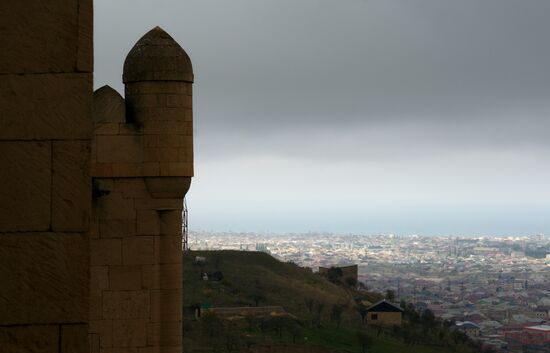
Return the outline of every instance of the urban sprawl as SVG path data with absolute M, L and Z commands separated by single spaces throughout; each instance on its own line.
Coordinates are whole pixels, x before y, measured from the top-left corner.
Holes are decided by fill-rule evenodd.
M 550 330 L 550 237 L 541 235 L 521 237 L 517 236 L 495 237 L 491 236 L 477 237 L 438 236 L 434 237 L 386 235 L 342 235 L 327 233 L 285 234 L 269 234 L 193 231 L 188 235 L 191 250 L 235 250 L 264 251 L 283 261 L 290 262 L 317 271 L 319 267 L 338 266 L 353 264 L 359 265 L 359 280 L 361 285 L 371 291 L 385 293 L 389 290 L 393 291 L 397 302 L 403 300 L 414 303 L 418 310 L 429 309 L 443 320 L 465 323 L 470 327 L 469 334 L 496 347 L 506 347 L 506 351 L 521 351 L 521 344 L 525 345 L 525 331 L 533 327 L 542 330 L 546 336 Z

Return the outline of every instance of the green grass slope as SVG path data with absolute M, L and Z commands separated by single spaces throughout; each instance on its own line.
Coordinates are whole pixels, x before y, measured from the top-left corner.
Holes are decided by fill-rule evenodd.
M 358 340 L 358 332 L 369 331 L 361 323 L 361 318 L 357 310 L 356 299 L 365 299 L 373 302 L 381 299 L 381 295 L 365 292 L 361 292 L 332 283 L 322 277 L 294 264 L 281 262 L 266 253 L 238 251 L 189 251 L 184 253 L 184 343 L 185 351 L 190 353 L 209 352 L 255 352 L 254 346 L 296 345 L 296 347 L 319 346 L 327 348 L 331 352 L 364 352 Z M 277 328 L 276 323 L 250 319 L 233 321 L 209 317 L 195 320 L 192 309 L 198 304 L 205 304 L 212 307 L 280 306 L 297 318 L 297 323 L 286 322 Z M 402 340 L 387 334 L 378 335 L 374 329 L 369 334 L 371 342 L 366 352 L 378 353 L 393 352 L 429 353 L 442 352 L 473 352 L 465 346 L 442 347 L 404 344 Z M 202 273 L 212 274 L 219 271 L 224 275 L 221 281 L 203 280 Z M 334 321 L 333 307 L 344 307 L 340 320 Z M 409 328 L 422 335 L 423 327 L 414 325 Z M 201 265 L 195 262 L 195 257 L 204 257 L 207 261 Z M 285 347 L 285 353 L 293 352 Z

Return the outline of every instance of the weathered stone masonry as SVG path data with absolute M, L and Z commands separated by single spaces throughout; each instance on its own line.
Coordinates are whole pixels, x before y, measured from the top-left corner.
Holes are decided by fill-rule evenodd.
M 92 0 L 53 0 L 45 2 L 21 0 L 0 2 L 0 193 L 0 352 L 5 353 L 82 353 L 153 353 L 181 351 L 181 208 L 193 174 L 192 99 L 193 73 L 189 57 L 173 39 L 159 28 L 153 29 L 138 42 L 129 54 L 124 67 L 125 99 L 108 86 L 93 93 Z
M 57 0 L 45 1 L 19 0 L 0 2 L 0 352 L 5 353 L 19 352 L 62 353 L 88 351 L 89 253 L 89 220 L 91 201 L 91 183 L 89 171 L 90 145 L 92 134 L 93 49 L 92 0 Z
M 141 38 L 128 55 L 124 66 L 125 100 L 110 87 L 102 87 L 94 93 L 94 118 L 95 134 L 92 153 L 93 205 L 91 240 L 91 291 L 90 326 L 92 353 L 117 351 L 142 353 L 165 352 L 181 352 L 182 328 L 181 324 L 182 292 L 181 268 L 182 262 L 181 216 L 184 197 L 189 187 L 193 170 L 192 113 L 192 88 L 193 74 L 189 57 L 169 35 L 157 27 Z

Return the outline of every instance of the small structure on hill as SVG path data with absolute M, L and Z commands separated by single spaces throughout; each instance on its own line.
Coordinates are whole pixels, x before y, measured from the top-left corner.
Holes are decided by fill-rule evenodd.
M 344 283 L 353 283 L 357 284 L 358 280 L 358 264 L 354 264 L 356 265 L 342 266 L 319 267 L 319 274 L 329 278 L 332 282 L 333 280 L 329 277 L 334 277 L 335 275 L 340 278 L 335 278 Z
M 366 309 L 367 313 L 366 317 L 367 319 L 367 325 L 401 325 L 402 321 L 402 315 L 404 310 L 402 308 L 384 299 L 372 305 Z

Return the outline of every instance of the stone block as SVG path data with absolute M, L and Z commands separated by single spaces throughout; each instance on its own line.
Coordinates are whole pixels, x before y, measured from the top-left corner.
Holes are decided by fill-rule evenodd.
M 55 0 L 44 2 L 29 0 L 20 0 L 16 2 L 0 1 L 0 15 L 2 19 L 0 26 L 0 45 L 2 52 L 0 59 L 0 73 L 34 73 L 57 72 L 74 72 L 77 60 L 78 36 L 79 32 L 78 25 L 78 1 L 66 0 Z
M 89 240 L 87 234 L 55 233 L 9 233 L 0 235 L 0 258 L 2 262 L 0 269 L 0 325 L 12 325 L 32 323 L 37 324 L 50 323 L 80 323 L 88 321 L 89 291 Z
M 167 264 L 182 263 L 182 236 L 154 236 L 155 255 L 156 263 L 161 264 Z
M 182 342 L 182 327 L 181 322 L 167 322 L 165 323 L 151 323 L 147 325 L 147 345 L 152 346 L 181 346 Z
M 101 294 L 101 291 L 104 290 L 109 289 L 109 266 L 90 266 L 90 295 L 97 295 Z
M 181 107 L 177 107 L 173 106 L 168 108 L 165 103 L 162 105 L 158 105 L 155 107 L 143 107 L 137 108 L 133 110 L 133 117 L 138 121 L 144 122 L 147 121 L 163 122 L 180 121 L 185 121 L 185 109 Z M 186 96 L 180 96 L 183 97 L 188 97 Z M 161 101 L 159 98 L 159 102 Z
M 120 238 L 132 236 L 136 234 L 136 219 L 103 219 L 99 221 L 99 230 L 101 238 Z
M 59 325 L 26 325 L 24 326 L 10 326 L 4 327 L 0 326 L 0 349 L 2 353 L 59 353 Z
M 113 177 L 113 164 L 111 163 L 95 163 L 95 158 L 93 153 L 92 156 L 92 163 L 93 161 L 91 168 L 91 173 L 92 177 L 102 178 Z
M 76 324 L 72 325 L 61 325 L 61 346 L 60 353 L 89 353 L 88 330 L 88 324 Z
M 142 273 L 142 284 L 144 289 L 177 289 L 182 288 L 182 266 L 180 262 L 179 264 L 150 265 L 143 266 Z
M 91 334 L 93 333 L 89 334 L 90 352 L 91 353 L 100 353 L 100 335 L 98 334 Z
M 69 232 L 83 232 L 88 230 L 89 221 L 91 209 L 91 180 L 89 172 L 90 144 L 88 141 L 57 141 L 53 143 L 53 169 L 52 192 L 52 228 L 54 231 Z
M 89 328 L 90 333 L 94 334 L 98 334 L 100 338 L 99 344 L 101 348 L 105 348 L 112 347 L 113 325 L 113 320 L 92 320 L 89 324 L 90 330 Z
M 149 194 L 144 181 L 143 178 L 138 177 L 136 178 L 119 178 L 115 179 L 117 191 L 122 193 L 124 198 L 148 197 Z
M 103 122 L 101 123 L 95 123 L 94 126 L 94 134 L 97 135 L 118 135 L 119 131 L 119 123 L 109 123 Z
M 143 168 L 143 176 L 159 176 L 160 174 L 160 164 L 157 162 L 146 162 L 142 164 Z
M 100 353 L 140 353 L 138 350 L 142 348 L 132 347 L 112 347 L 110 348 L 101 348 Z
M 131 95 L 140 94 L 155 94 L 159 93 L 174 94 L 188 94 L 189 90 L 192 85 L 187 83 L 175 81 L 165 81 L 161 82 L 147 81 L 143 81 L 141 82 L 134 82 L 131 84 L 125 86 L 125 91 L 127 96 Z
M 190 177 L 149 177 L 145 179 L 145 184 L 150 194 L 153 198 L 172 199 L 178 198 L 183 199 L 189 189 L 191 181 Z
M 19 231 L 46 231 L 50 228 L 51 162 L 51 142 L 30 142 L 20 141 L 18 142 L 0 142 L 0 166 L 0 185 L 2 185 L 2 201 L 0 205 L 0 232 Z
M 194 174 L 193 162 L 160 162 L 160 176 L 187 176 L 192 177 Z
M 110 290 L 138 290 L 142 288 L 142 273 L 141 266 L 135 265 L 130 266 L 110 266 L 109 270 Z
M 154 210 L 138 210 L 137 213 L 137 220 L 136 218 L 137 226 L 137 235 L 160 235 L 160 221 L 158 212 Z
M 115 320 L 113 323 L 113 347 L 143 347 L 147 345 L 147 324 L 146 320 Z
M 163 346 L 149 347 L 145 347 L 139 348 L 138 353 L 182 353 L 182 350 L 181 345 L 177 345 L 179 346 Z
M 103 310 L 102 306 L 103 300 L 102 292 L 101 290 L 97 291 L 97 289 L 95 292 L 91 292 L 90 294 L 89 311 L 89 320 L 102 320 L 103 318 Z
M 105 291 L 103 294 L 103 317 L 106 319 L 148 319 L 150 315 L 150 293 L 147 291 Z
M 101 220 L 120 219 L 130 220 L 135 219 L 136 215 L 134 208 L 134 200 L 129 198 L 124 198 L 122 193 L 111 191 L 109 194 L 96 199 L 95 208 L 96 213 Z
M 166 290 L 151 290 L 150 294 L 151 296 L 151 322 L 155 323 L 162 322 L 177 322 L 181 320 L 182 310 L 182 293 L 180 289 L 170 289 Z
M 192 104 L 192 97 L 187 95 L 167 94 L 166 97 L 166 106 L 168 107 L 187 108 L 191 108 Z M 182 112 L 180 109 L 179 113 L 181 114 Z M 183 113 L 182 117 L 184 117 L 184 110 Z
M 191 148 L 179 148 L 178 151 L 178 156 L 177 161 L 182 162 L 188 162 L 192 163 L 193 161 L 193 149 Z
M 153 237 L 147 236 L 135 236 L 137 237 L 123 238 L 123 265 L 141 265 L 154 264 L 155 262 L 154 256 L 155 252 L 154 243 Z
M 0 119 L 3 127 L 0 131 L 0 140 L 90 139 L 92 135 L 91 107 L 92 103 L 92 74 L 84 73 L 72 74 L 13 75 L 3 75 L 0 81 Z
M 120 177 L 139 177 L 143 175 L 143 163 L 117 163 L 113 165 L 113 176 Z
M 142 133 L 142 128 L 140 125 L 131 123 L 123 123 L 119 124 L 119 135 L 137 135 Z
M 193 119 L 193 113 L 192 109 L 186 109 L 184 113 L 184 121 L 192 121 Z
M 78 0 L 78 45 L 76 70 L 82 72 L 93 72 L 93 0 Z
M 182 210 L 183 206 L 183 200 L 180 198 L 136 198 L 134 200 L 135 210 L 156 210 L 160 211 L 165 210 Z
M 111 136 L 102 135 L 96 136 L 97 156 L 97 163 L 138 163 L 142 161 L 142 152 L 141 137 L 136 135 Z
M 188 121 L 177 121 L 173 120 L 167 121 L 156 121 L 144 121 L 143 124 L 144 134 L 148 135 L 149 134 L 156 135 L 161 134 L 179 134 L 183 135 L 192 136 L 193 134 L 192 126 L 192 122 Z
M 170 235 L 177 236 L 181 237 L 182 233 L 182 211 L 162 211 L 159 213 L 160 217 L 160 235 Z
M 116 265 L 122 265 L 122 243 L 121 239 L 93 239 L 89 241 L 91 245 L 90 251 L 91 265 L 93 266 Z
M 136 230 L 135 219 L 103 219 L 99 221 L 100 237 L 103 238 L 121 238 L 126 237 L 135 236 Z

